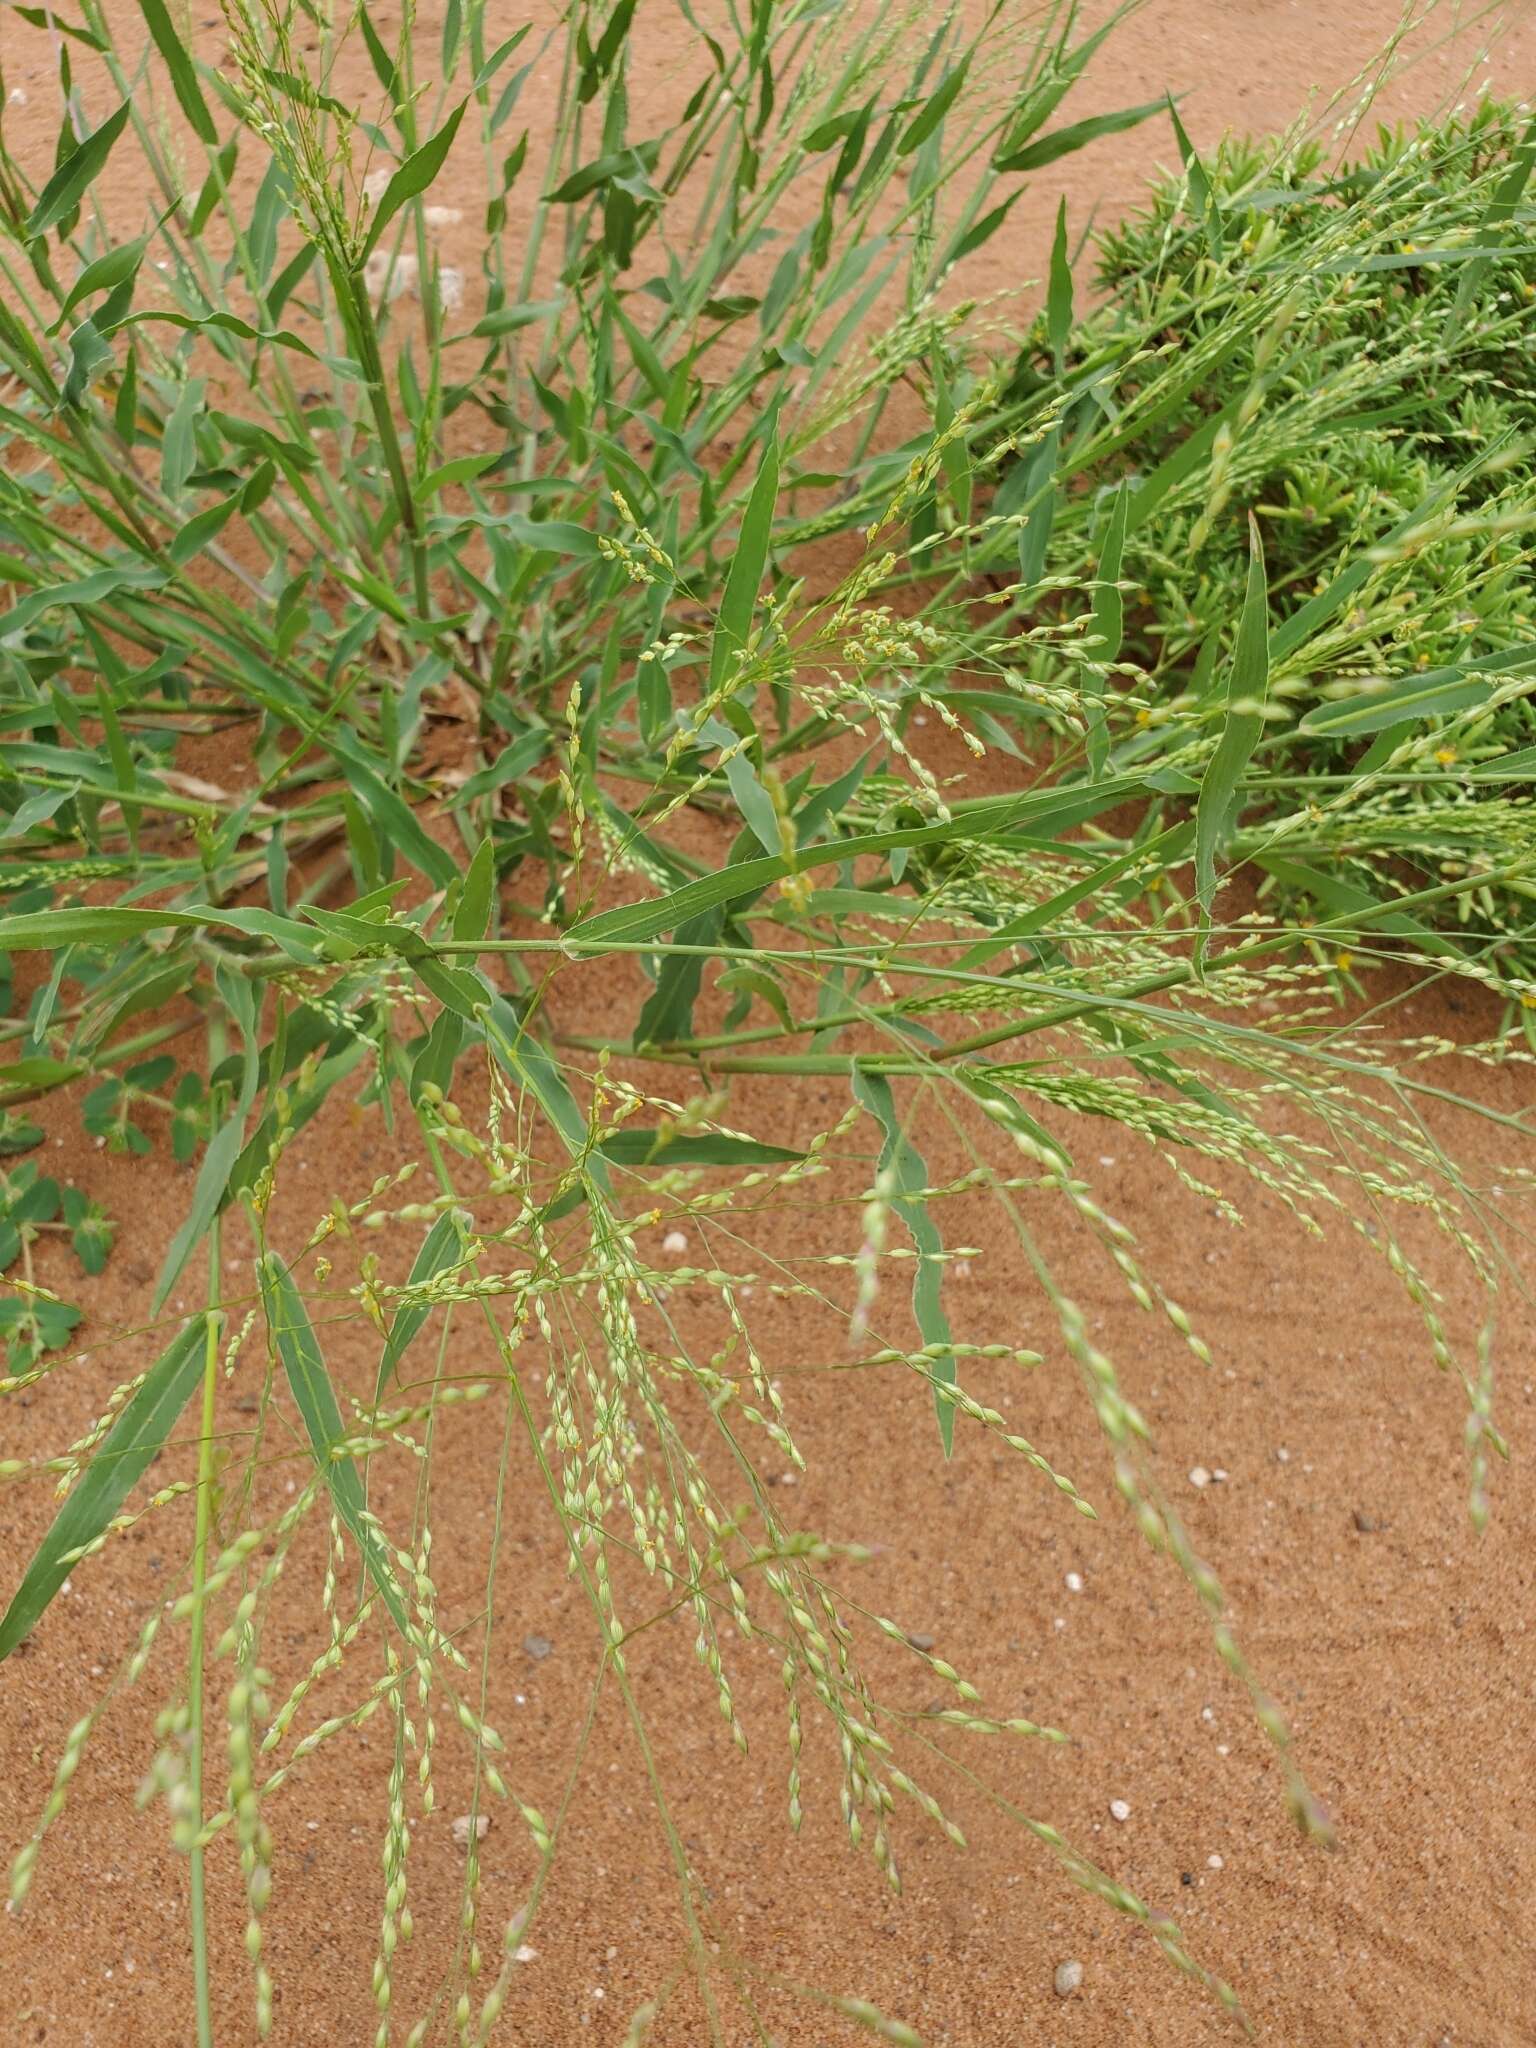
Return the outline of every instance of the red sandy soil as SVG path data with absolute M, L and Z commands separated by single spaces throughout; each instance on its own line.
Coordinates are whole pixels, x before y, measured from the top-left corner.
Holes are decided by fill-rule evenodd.
M 1306 2048 L 1497 2048 L 1536 2041 L 1536 1837 L 1527 1820 L 1536 1650 L 1530 1637 L 1536 1505 L 1522 1471 L 1536 1423 L 1526 1304 L 1512 1291 L 1500 1318 L 1500 1417 L 1516 1448 L 1482 1538 L 1467 1523 L 1461 1389 L 1435 1373 L 1418 1317 L 1344 1226 L 1312 1246 L 1276 1204 L 1245 1195 L 1246 1228 L 1230 1229 L 1122 1130 L 1073 1135 L 1099 1199 L 1135 1230 L 1142 1262 L 1193 1315 L 1216 1360 L 1203 1369 L 1054 1207 L 1031 1205 L 1038 1241 L 1154 1428 L 1166 1483 L 1228 1591 L 1242 1644 L 1291 1719 L 1303 1767 L 1339 1823 L 1333 1854 L 1302 1842 L 1285 1812 L 1281 1774 L 1177 1576 L 1147 1555 L 1116 1503 L 1099 1432 L 1017 1245 L 986 1205 L 945 1211 L 946 1235 L 982 1250 L 953 1293 L 964 1334 L 1039 1346 L 1049 1362 L 1029 1379 L 979 1372 L 972 1381 L 1104 1509 L 1094 1525 L 1077 1518 L 1018 1460 L 962 1426 L 952 1462 L 938 1456 L 930 1396 L 914 1378 L 797 1371 L 838 1353 L 800 1307 L 763 1298 L 753 1320 L 809 1464 L 787 1519 L 875 1551 L 837 1576 L 849 1599 L 923 1633 L 997 1705 L 1068 1729 L 1070 1746 L 945 1741 L 981 1781 L 926 1771 L 971 1840 L 961 1853 L 913 1814 L 898 1830 L 902 1898 L 845 1842 L 824 1738 L 807 1742 L 807 1823 L 796 1841 L 784 1822 L 783 1704 L 774 1657 L 727 1643 L 751 1757 L 731 1749 L 683 1621 L 638 1636 L 629 1661 L 677 1828 L 705 1887 L 728 2042 L 796 2048 L 855 2036 L 797 1984 L 865 1998 L 952 2048 L 1190 2048 L 1237 2038 L 1213 2002 L 1167 1967 L 1147 1933 L 1079 1892 L 988 1792 L 1056 1825 L 1117 1878 L 1177 1918 L 1196 1957 L 1235 1983 L 1263 2040 Z M 157 1708 L 177 1683 L 173 1652 L 107 1711 L 47 1846 L 25 1913 L 0 1924 L 0 2043 L 117 2048 L 192 2040 L 184 1863 L 168 1849 L 162 1811 L 134 1812 Z M 533 2048 L 622 2040 L 631 2013 L 686 1963 L 677 1898 L 634 1744 L 606 1695 L 580 1769 L 558 1859 L 497 2039 Z M 388 1730 L 382 1716 L 321 1750 L 273 1803 L 277 1880 L 267 1925 L 281 2044 L 370 2044 Z M 1184 86 L 1191 129 L 1277 126 L 1378 53 L 1395 6 L 1153 2 L 1106 53 L 1081 112 Z M 87 1563 L 0 1680 L 0 1840 L 10 1849 L 30 1832 L 68 1729 L 120 1665 L 153 1601 L 179 1583 L 187 1526 L 172 1514 L 149 1522 Z M 570 1777 L 599 1651 L 525 1452 L 508 1459 L 487 1715 L 507 1736 L 517 1790 L 552 1814 Z M 47 1165 L 95 1192 L 123 1224 L 116 1256 L 85 1294 L 84 1346 L 143 1323 L 164 1245 L 186 1202 L 188 1171 L 108 1159 L 61 1110 Z M 449 1831 L 470 1798 L 466 1749 L 444 1729 L 436 1812 L 417 1820 L 409 1863 L 417 1939 L 399 1954 L 397 2043 L 438 1986 L 450 1955 L 464 1860 Z M 501 1447 L 496 1404 L 446 1426 L 436 1449 L 435 1569 L 446 1614 L 477 1612 Z M 292 1253 L 334 1189 L 354 1196 L 402 1157 L 375 1114 L 338 1100 L 295 1142 L 271 1238 Z M 62 1370 L 7 1410 L 6 1456 L 44 1457 L 77 1438 L 152 1345 L 133 1337 Z M 253 2041 L 238 1872 L 227 1835 L 209 1853 L 219 2048 Z M 295 1550 L 265 1653 L 286 1685 L 324 1645 L 319 1528 Z M 732 1090 L 730 1121 L 770 1137 L 825 1129 L 844 1106 L 822 1087 L 747 1080 Z M 482 1851 L 485 1949 L 527 1895 L 534 1857 L 517 1819 L 499 1806 Z M 1076 204 L 1123 205 L 1162 145 L 1145 129 L 1067 167 Z M 1447 1112 L 1437 1127 L 1479 1189 L 1499 1188 L 1520 1142 L 1511 1131 Z M 1436 105 L 1463 75 L 1470 38 L 1408 70 L 1387 95 L 1394 111 Z M 1480 1037 L 1491 1023 L 1467 998 L 1413 997 L 1395 1016 L 1404 1033 Z M 7 1585 L 53 1512 L 41 1486 L 2 1494 Z M 1424 1071 L 1508 1115 L 1530 1100 L 1529 1069 Z M 564 1025 L 601 1032 L 619 992 L 600 970 L 567 975 Z M 1423 1258 L 1461 1332 L 1483 1307 L 1464 1270 L 1430 1241 Z M 916 1660 L 871 1656 L 885 1695 L 920 1712 L 935 1686 Z M 377 1348 L 354 1323 L 326 1331 L 332 1373 L 360 1388 Z M 1054 193 L 1016 221 L 1003 260 L 1038 275 Z M 647 2038 L 674 2048 L 708 2040 L 700 2004 L 682 1988 Z M 1524 9 L 1491 70 L 1505 88 L 1528 81 L 1536 36 Z M 659 36 L 634 83 L 670 92 L 673 61 Z M 253 1353 L 222 1397 L 221 1426 L 240 1430 Z M 965 1170 L 960 1146 L 923 1134 L 933 1178 Z M 731 1998 L 736 1963 L 751 1965 L 759 2026 Z M 1067 1957 L 1084 1963 L 1082 1990 L 1058 2001 L 1051 1973 Z M 400 1459 L 380 1511 L 406 1514 L 411 1475 Z M 231 1233 L 229 1287 L 249 1290 L 244 1233 Z M 466 1320 L 456 1371 L 490 1367 Z M 414 1240 L 390 1231 L 378 1248 L 396 1272 Z M 1200 1491 L 1182 1478 L 1197 1463 L 1230 1476 Z

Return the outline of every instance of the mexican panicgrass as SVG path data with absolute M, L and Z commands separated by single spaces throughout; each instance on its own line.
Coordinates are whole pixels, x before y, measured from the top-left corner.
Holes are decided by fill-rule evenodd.
M 677 1882 L 688 1961 L 633 2017 L 638 2042 L 686 1975 L 718 2040 L 728 1993 L 753 2008 L 756 1965 L 713 1956 L 709 1908 L 657 1764 L 632 1647 L 665 1613 L 687 1613 L 704 1688 L 743 1751 L 739 1660 L 768 1656 L 780 1674 L 792 1826 L 821 1785 L 800 1763 L 808 1729 L 828 1737 L 848 1839 L 899 1890 L 899 1813 L 963 1840 L 941 1773 L 994 1796 L 954 1748 L 960 1736 L 1058 1741 L 856 1600 L 860 1546 L 793 1527 L 768 1476 L 806 1462 L 764 1304 L 791 1303 L 827 1354 L 804 1368 L 917 1379 L 947 1450 L 957 1428 L 987 1432 L 1070 1514 L 1095 1514 L 1091 1492 L 977 1387 L 1046 1362 L 1015 1340 L 954 1333 L 952 1203 L 986 1196 L 1023 1249 L 1140 1534 L 1186 1577 L 1313 1833 L 1330 1826 L 1160 1475 L 1147 1424 L 1051 1264 L 1035 1214 L 1056 1204 L 1202 1366 L 1210 1350 L 1077 1167 L 1064 1132 L 1107 1117 L 1228 1216 L 1243 1178 L 1312 1231 L 1351 1228 L 1420 1310 L 1432 1356 L 1466 1384 L 1475 1515 L 1486 1514 L 1498 1237 L 1425 1117 L 1446 1092 L 1335 1013 L 1342 964 L 1380 951 L 1514 988 L 1504 956 L 1447 943 L 1438 918 L 1468 887 L 1423 851 L 1477 833 L 1485 887 L 1528 888 L 1529 852 L 1497 795 L 1476 820 L 1422 809 L 1428 759 L 1523 714 L 1519 666 L 1431 619 L 1427 681 L 1361 690 L 1362 662 L 1391 659 L 1426 560 L 1447 603 L 1514 604 L 1525 502 L 1502 414 L 1448 480 L 1342 508 L 1342 559 L 1286 552 L 1307 521 L 1235 515 L 1338 404 L 1371 407 L 1389 370 L 1330 340 L 1331 385 L 1303 352 L 1380 239 L 1353 188 L 1267 210 L 1302 242 L 1227 253 L 1227 212 L 1266 210 L 1195 160 L 1123 244 L 1117 306 L 1077 316 L 1063 224 L 1042 327 L 1015 372 L 979 355 L 974 309 L 944 296 L 1038 170 L 1162 108 L 1057 121 L 1095 46 L 1066 5 L 929 31 L 764 3 L 730 40 L 698 37 L 699 86 L 661 136 L 633 133 L 626 80 L 636 7 L 579 8 L 545 47 L 525 28 L 492 49 L 483 5 L 452 7 L 430 82 L 410 9 L 391 49 L 366 11 L 315 25 L 272 0 L 229 0 L 229 69 L 212 68 L 145 4 L 169 124 L 90 0 L 59 46 L 71 115 L 41 186 L 0 146 L 2 469 L 5 957 L 34 954 L 3 1075 L 9 1394 L 68 1368 L 77 1312 L 45 1286 L 35 1248 L 65 1234 L 88 1272 L 111 1250 L 100 1207 L 34 1171 L 28 1103 L 66 1093 L 104 1148 L 198 1164 L 140 1339 L 160 1347 L 63 1454 L 0 1468 L 65 1496 L 0 1625 L 0 1654 L 36 1627 L 67 1574 L 145 1516 L 195 1516 L 186 1566 L 102 1699 L 156 1671 L 166 1696 L 143 1789 L 189 1859 L 197 2039 L 212 2040 L 204 1858 L 228 1834 L 240 1868 L 257 2032 L 274 2021 L 266 1933 L 284 1791 L 316 1753 L 373 1721 L 388 1731 L 375 2039 L 487 2043 L 506 2012 L 602 1703 L 629 1726 Z M 500 1431 L 482 1603 L 491 1618 L 513 1470 L 523 1471 L 592 1622 L 599 1668 L 569 1781 L 543 1805 L 488 1711 L 498 1638 L 444 1598 L 433 1559 L 462 1415 Z M 436 1990 L 413 2016 L 411 1834 L 460 1738 L 473 1774 L 459 1924 Z M 401 1165 L 302 1208 L 284 1155 L 342 1090 L 401 1134 Z M 485 172 L 483 267 L 463 332 L 429 217 L 477 139 Z M 1521 203 L 1502 159 L 1448 201 L 1390 155 L 1369 201 L 1502 233 Z M 815 1128 L 760 1135 L 731 1113 L 734 1075 L 836 1079 L 847 1103 Z M 1475 245 L 1435 330 L 1458 348 L 1503 351 L 1504 244 Z M 1018 1816 L 1066 1869 L 1237 2010 L 1170 1921 L 1038 1819 Z M 500 1928 L 483 1928 L 479 1819 L 494 1804 L 526 1834 L 527 1895 Z M 1389 744 L 1295 768 L 1297 703 L 1383 710 Z M 1468 1353 L 1400 1216 L 1436 1230 L 1490 1302 Z M 292 1660 L 277 1627 L 300 1546 L 324 1558 L 319 1650 Z M 1393 805 L 1417 885 L 1334 888 Z M 37 1826 L 11 1867 L 19 1907 L 101 1710 L 71 1730 Z M 135 148 L 158 197 L 132 240 L 104 202 L 104 167 Z M 917 1661 L 945 1704 L 914 1717 L 872 1677 L 886 1645 Z M 572 1027 L 595 973 L 643 991 L 599 1040 Z M 1136 600 L 1195 562 L 1190 623 L 1159 633 Z M 363 42 L 378 103 L 351 109 L 333 90 L 348 37 Z M 556 63 L 548 160 L 510 136 Z M 853 543 L 854 567 L 822 588 L 796 550 L 831 534 Z M 1218 865 L 1242 862 L 1284 889 L 1228 914 Z M 808 1991 L 842 2019 L 896 2042 L 917 2037 L 866 2002 Z M 132 1509 L 136 1483 L 177 1436 L 198 1457 Z M 74 64 L 98 67 L 119 110 L 86 126 Z M 335 1370 L 339 1327 L 376 1348 L 371 1381 Z M 206 1244 L 203 1308 L 165 1312 Z M 915 437 L 889 445 L 914 388 L 930 415 Z M 782 235 L 785 195 L 810 189 L 811 224 Z M 232 180 L 255 154 L 261 174 L 245 217 Z M 1428 364 L 1422 323 L 1391 362 Z M 1278 915 L 1304 885 L 1320 915 Z

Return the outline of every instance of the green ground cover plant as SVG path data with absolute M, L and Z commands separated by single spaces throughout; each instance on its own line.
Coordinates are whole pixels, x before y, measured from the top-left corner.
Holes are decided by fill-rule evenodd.
M 1414 933 L 1412 916 L 1393 927 L 1418 947 L 1485 977 L 1504 1000 L 1504 1022 L 1536 1044 L 1530 881 L 1532 739 L 1531 450 L 1536 414 L 1529 346 L 1536 268 L 1529 251 L 1530 177 L 1536 140 L 1527 109 L 1488 101 L 1412 130 L 1380 130 L 1367 147 L 1332 158 L 1314 136 L 1225 143 L 1205 163 L 1170 107 L 1182 170 L 1095 242 L 1097 309 L 1069 331 L 1059 310 L 1041 318 L 1011 387 L 1026 418 L 1059 391 L 1074 429 L 1042 567 L 1069 587 L 1091 573 L 1114 526 L 1108 511 L 1123 484 L 1129 506 L 1114 540 L 1127 590 L 1120 649 L 1145 700 L 1103 744 L 1112 765 L 1178 764 L 1183 747 L 1204 745 L 1221 705 L 1213 658 L 1240 603 L 1249 561 L 1241 515 L 1252 512 L 1262 529 L 1274 637 L 1270 700 L 1232 842 L 1264 875 L 1263 901 L 1319 916 L 1456 881 Z M 1085 393 L 1097 363 L 1152 340 L 1170 349 L 1166 371 L 1108 424 Z M 1013 492 L 1038 486 L 1039 462 L 1017 467 Z M 1057 247 L 1056 293 L 1071 295 L 1064 241 Z
M 998 1436 L 1069 1516 L 1094 1503 L 979 1387 L 1037 1355 L 954 1332 L 947 1205 L 985 1190 L 1023 1246 L 1139 1534 L 1181 1571 L 1283 1762 L 1298 1822 L 1328 1832 L 1287 1734 L 1161 1481 L 1147 1427 L 1041 1249 L 1034 1206 L 1065 1204 L 1142 1307 L 1209 1354 L 1074 1161 L 1072 1132 L 1107 1117 L 1156 1148 L 1173 1176 L 1229 1207 L 1246 1179 L 1312 1227 L 1354 1231 L 1423 1312 L 1427 1352 L 1466 1383 L 1473 1513 L 1487 1513 L 1498 1231 L 1423 1121 L 1442 1091 L 1330 1008 L 1349 963 L 1384 954 L 1520 992 L 1517 917 L 1531 871 L 1523 808 L 1490 764 L 1522 749 L 1526 657 L 1515 645 L 1528 490 L 1511 351 L 1526 146 L 1496 109 L 1292 201 L 1253 192 L 1330 180 L 1321 159 L 1196 158 L 1103 253 L 1114 295 L 1101 313 L 1076 306 L 1065 226 L 1022 368 L 951 288 L 1035 176 L 1165 103 L 1075 121 L 1069 96 L 1100 42 L 1066 6 L 993 9 L 977 31 L 763 0 L 726 35 L 687 21 L 696 80 L 664 133 L 637 134 L 628 109 L 633 0 L 493 41 L 483 5 L 450 6 L 436 47 L 352 16 L 233 4 L 224 68 L 196 59 L 156 0 L 128 51 L 88 0 L 57 41 L 67 114 L 46 180 L 0 149 L 2 948 L 15 976 L 0 1087 L 8 1396 L 72 1370 L 77 1310 L 40 1276 L 54 1235 L 94 1272 L 113 1232 L 92 1195 L 39 1172 L 40 1102 L 72 1104 L 104 1147 L 188 1166 L 192 1186 L 119 1386 L 85 1438 L 4 1478 L 64 1495 L 0 1622 L 0 1657 L 40 1625 L 62 1581 L 146 1513 L 178 1530 L 184 1569 L 64 1748 L 53 1793 L 12 1867 L 17 1907 L 117 1685 L 158 1685 L 166 1702 L 145 1785 L 187 1858 L 196 2039 L 212 2040 L 205 1859 L 235 1844 L 259 2031 L 273 2020 L 262 1920 L 281 1864 L 282 1790 L 318 1749 L 378 1716 L 394 1737 L 378 1953 L 358 1963 L 381 2043 L 493 2037 L 567 1819 L 536 1805 L 482 1703 L 500 1637 L 441 1608 L 431 1542 L 456 1411 L 493 1411 L 531 1459 L 641 1757 L 651 1754 L 625 1645 L 662 1606 L 691 1611 L 703 1691 L 741 1744 L 731 1659 L 774 1657 L 789 1731 L 788 1819 L 800 1821 L 802 1727 L 827 1730 L 849 1838 L 899 1885 L 896 1813 L 960 1834 L 929 1780 L 940 1760 L 871 1689 L 860 1647 L 905 1637 L 856 1603 L 858 1553 L 790 1527 L 762 1469 L 801 1457 L 750 1290 L 766 1284 L 836 1330 L 839 1365 L 932 1388 L 935 1457 L 965 1428 Z M 411 1933 L 407 1818 L 431 1807 L 437 1746 L 457 1738 L 529 1835 L 529 1898 L 505 1929 L 481 1930 L 473 1836 L 452 1952 L 425 2010 L 398 2009 L 395 1955 Z M 406 1135 L 408 1168 L 325 1196 L 296 1227 L 284 1152 L 339 1097 Z M 712 1961 L 702 1887 L 647 1763 L 679 1890 L 690 1982 L 713 2040 L 754 1983 Z M 737 1128 L 732 1076 L 835 1079 L 836 1117 L 792 1134 Z M 1395 1218 L 1429 1219 L 1485 1286 L 1489 1326 L 1449 1330 Z M 1032 1818 L 1058 1860 L 1237 2010 L 1170 1921 Z M 1396 406 L 1451 332 L 1434 420 L 1352 422 L 1346 505 L 1330 499 L 1323 425 Z M 322 1651 L 298 1668 L 281 1649 L 285 1561 L 328 1551 Z M 470 176 L 484 215 L 483 271 L 469 291 L 437 258 L 431 209 Z M 1055 1729 L 995 1714 L 960 1672 L 908 1644 L 947 1692 L 947 1735 L 1058 1740 Z M 600 1042 L 570 1026 L 575 991 L 640 969 L 644 993 Z M 107 169 L 135 151 L 155 194 L 142 222 L 107 206 Z M 378 1369 L 356 1385 L 327 1363 L 338 1322 L 372 1328 Z M 708 1266 L 657 1260 L 657 1230 L 717 1231 Z M 333 74 L 360 39 L 378 89 L 351 111 Z M 1458 264 L 1371 267 L 1405 229 Z M 938 1127 L 973 1163 L 935 1182 L 917 1134 Z M 523 95 L 556 78 L 554 133 L 535 148 Z M 703 1343 L 667 1304 L 685 1281 L 712 1304 Z M 834 1999 L 848 2022 L 910 2041 L 903 2019 Z M 496 1370 L 457 1372 L 449 1333 L 470 1329 Z M 777 230 L 786 195 L 811 191 L 808 228 Z M 825 578 L 810 545 L 833 538 L 855 566 Z M 231 1283 L 234 1218 L 257 1252 Z

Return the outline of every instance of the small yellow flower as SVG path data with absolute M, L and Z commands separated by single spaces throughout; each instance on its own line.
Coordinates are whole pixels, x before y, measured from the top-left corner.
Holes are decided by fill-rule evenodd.
M 1445 746 L 1436 750 L 1435 759 L 1441 766 L 1449 766 L 1454 764 L 1458 758 L 1455 748 L 1450 746 Z
M 1341 973 L 1349 971 L 1353 963 L 1353 954 L 1346 950 L 1337 954 L 1335 958 L 1335 967 Z

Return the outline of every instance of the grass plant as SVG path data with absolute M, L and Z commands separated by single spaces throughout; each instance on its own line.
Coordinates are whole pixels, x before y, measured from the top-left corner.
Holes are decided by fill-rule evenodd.
M 953 1204 L 985 1192 L 1020 1242 L 1139 1534 L 1179 1570 L 1279 1755 L 1300 1824 L 1328 1833 L 1287 1732 L 1163 1483 L 1147 1426 L 1049 1260 L 1038 1206 L 1062 1205 L 1143 1309 L 1210 1356 L 1074 1156 L 1073 1135 L 1108 1119 L 1153 1148 L 1174 1178 L 1231 1211 L 1245 1183 L 1312 1230 L 1349 1230 L 1421 1310 L 1427 1353 L 1466 1384 L 1474 1514 L 1486 1514 L 1500 1224 L 1432 1134 L 1446 1090 L 1336 1013 L 1341 980 L 1378 953 L 1520 994 L 1531 855 L 1518 769 L 1532 656 L 1517 645 L 1529 502 L 1523 399 L 1513 392 L 1527 144 L 1494 109 L 1341 171 L 1304 149 L 1184 158 L 1183 178 L 1102 247 L 1110 303 L 1079 306 L 1064 219 L 1042 319 L 1015 364 L 957 289 L 1032 177 L 1165 104 L 1074 120 L 1069 96 L 1102 40 L 1067 5 L 991 7 L 977 26 L 771 0 L 707 26 L 682 9 L 687 91 L 661 131 L 636 130 L 627 76 L 643 9 L 621 0 L 498 39 L 481 0 L 452 0 L 433 47 L 409 7 L 391 45 L 369 15 L 228 0 L 228 62 L 213 66 L 153 0 L 130 47 L 90 0 L 52 25 L 66 117 L 46 179 L 0 147 L 0 693 L 5 957 L 16 969 L 3 1073 L 7 1396 L 80 1369 L 53 1239 L 99 1270 L 112 1221 L 30 1156 L 62 1104 L 108 1149 L 181 1163 L 190 1190 L 117 1386 L 85 1437 L 0 1473 L 64 1498 L 0 1620 L 0 1656 L 25 1640 L 67 1576 L 147 1514 L 179 1530 L 186 1567 L 66 1742 L 52 1795 L 12 1866 L 16 1906 L 118 1685 L 158 1685 L 165 1701 L 144 1787 L 188 1859 L 195 2038 L 213 2040 L 204 1859 L 239 1859 L 258 2033 L 274 2020 L 263 1917 L 281 1867 L 282 1788 L 367 1721 L 390 1731 L 379 1949 L 358 1963 L 381 2045 L 494 2037 L 569 1814 L 538 1803 L 484 1705 L 501 1651 L 495 1592 L 511 1472 L 530 1471 L 600 1647 L 599 1696 L 627 1722 L 678 1884 L 685 1959 L 631 2026 L 688 1994 L 711 2041 L 760 1996 L 752 1960 L 724 1962 L 653 1752 L 630 1644 L 660 1612 L 690 1613 L 703 1693 L 742 1749 L 735 1662 L 767 1655 L 782 1674 L 791 1825 L 832 1778 L 851 1842 L 899 1889 L 898 1821 L 961 1832 L 939 1789 L 949 1742 L 1061 1737 L 990 1708 L 974 1684 L 858 1602 L 857 1548 L 794 1528 L 765 1474 L 802 1461 L 762 1306 L 788 1298 L 875 1392 L 903 1373 L 932 1391 L 935 1457 L 979 1429 L 1024 1460 L 1059 1513 L 1094 1514 L 1099 1475 L 1069 1475 L 982 1389 L 1041 1358 L 952 1324 Z M 505 1926 L 483 1928 L 473 1828 L 458 1928 L 424 2005 L 396 1997 L 397 1953 L 412 1934 L 408 1822 L 432 1810 L 442 1744 L 464 1742 L 476 1790 L 527 1830 L 528 1896 Z M 504 1443 L 476 1619 L 444 1606 L 432 1550 L 463 1410 Z M 369 1186 L 300 1191 L 284 1158 L 305 1125 L 353 1101 L 408 1155 Z M 1059 1862 L 1239 2011 L 1172 1922 L 1032 1817 Z M 835 1084 L 840 1106 L 806 1129 L 741 1129 L 732 1077 Z M 939 1741 L 884 1702 L 865 1653 L 893 1641 L 944 1691 Z M 1426 1222 L 1481 1283 L 1487 1325 L 1453 1330 L 1414 1250 Z M 306 1546 L 328 1559 L 314 1658 L 287 1655 L 285 1565 Z M 471 189 L 484 236 L 477 278 L 442 263 L 439 211 Z M 841 1998 L 829 2010 L 889 2041 L 916 2039 L 905 2020 Z M 637 993 L 598 1039 L 579 1025 L 594 985 Z M 330 1363 L 360 1324 L 378 1360 L 366 1383 Z M 337 84 L 360 43 L 377 93 L 353 108 Z M 145 217 L 126 218 L 116 171 L 145 171 Z M 801 1782 L 809 1726 L 837 1761 Z

